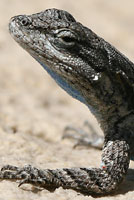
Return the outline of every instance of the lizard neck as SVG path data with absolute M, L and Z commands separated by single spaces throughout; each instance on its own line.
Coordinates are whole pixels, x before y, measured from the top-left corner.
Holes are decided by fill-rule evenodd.
M 100 118 L 100 113 L 97 112 L 97 109 L 96 109 L 88 103 L 84 96 L 82 95 L 80 91 L 74 88 L 63 78 L 60 75 L 53 71 L 49 68 L 42 62 L 40 60 L 36 59 L 41 65 L 48 73 L 56 82 L 62 89 L 66 91 L 69 95 L 83 103 L 87 106 L 93 115 L 95 115 L 95 116 L 97 119 Z

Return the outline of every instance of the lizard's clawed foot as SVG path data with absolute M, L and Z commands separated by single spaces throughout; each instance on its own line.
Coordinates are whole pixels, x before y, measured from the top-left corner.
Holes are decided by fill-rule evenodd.
M 21 168 L 11 165 L 7 165 L 2 168 L 0 172 L 0 179 L 4 180 L 7 179 L 14 181 L 19 180 L 19 186 L 26 183 L 31 184 L 37 187 L 51 191 L 53 191 L 57 188 L 61 187 L 65 189 L 71 189 L 87 194 L 104 194 L 109 193 L 116 189 L 123 180 L 127 172 L 129 166 L 130 156 L 130 148 L 128 143 L 124 140 L 116 140 L 112 141 L 107 141 L 104 146 L 102 156 L 102 166 L 99 168 L 85 168 L 81 167 L 73 168 L 51 169 L 38 169 L 29 165 L 27 165 Z
M 64 129 L 64 133 L 63 134 L 62 139 L 68 138 L 71 139 L 69 138 L 76 140 L 76 144 L 73 146 L 76 147 L 81 145 L 91 147 L 98 149 L 102 149 L 104 141 L 104 138 L 101 136 L 97 134 L 97 133 L 89 122 L 85 121 L 84 124 L 84 128 L 88 128 L 89 131 L 85 131 L 84 129 L 72 127 L 73 126 L 68 126 Z M 91 132 L 91 134 L 88 134 L 88 132 Z
M 9 165 L 5 165 L 5 166 L 1 168 L 0 175 L 0 179 L 18 180 L 20 181 L 18 186 L 22 186 L 21 185 L 26 183 L 31 184 L 42 187 L 47 184 L 46 183 L 45 174 L 44 175 L 43 171 L 31 166 L 32 165 L 25 165 L 24 167 L 20 168 L 15 166 Z

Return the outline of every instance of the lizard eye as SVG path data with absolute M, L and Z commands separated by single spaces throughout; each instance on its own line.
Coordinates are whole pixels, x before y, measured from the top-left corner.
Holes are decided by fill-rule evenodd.
M 69 31 L 62 31 L 58 33 L 57 37 L 59 41 L 60 44 L 66 46 L 70 47 L 75 45 L 75 44 L 77 41 L 77 37 L 73 32 Z
M 60 38 L 64 41 L 62 42 L 70 43 L 75 42 L 75 39 L 68 36 L 67 36 Z

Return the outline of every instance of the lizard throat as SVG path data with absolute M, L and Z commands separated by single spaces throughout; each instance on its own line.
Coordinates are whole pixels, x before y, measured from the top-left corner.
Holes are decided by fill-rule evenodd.
M 48 73 L 56 82 L 59 86 L 63 89 L 70 95 L 74 98 L 85 104 L 87 104 L 85 99 L 78 90 L 74 89 L 70 84 L 59 75 L 55 72 L 49 68 L 43 63 L 37 59 L 36 59 Z
M 95 116 L 98 120 L 102 117 L 100 115 L 95 108 L 90 105 L 78 90 L 74 88 L 64 79 L 58 74 L 52 70 L 39 60 L 36 57 L 35 60 L 41 64 L 41 65 L 48 73 L 56 82 L 62 89 L 66 91 L 69 95 L 83 103 L 87 106 L 93 115 L 95 115 Z

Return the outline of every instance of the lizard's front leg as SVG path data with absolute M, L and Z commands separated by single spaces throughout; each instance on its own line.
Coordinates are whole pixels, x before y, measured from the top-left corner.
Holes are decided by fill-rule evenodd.
M 72 126 L 69 126 L 65 127 L 64 132 L 62 138 L 62 139 L 66 139 L 66 138 L 75 140 L 75 144 L 74 147 L 80 146 L 84 146 L 93 148 L 102 150 L 104 143 L 104 137 L 98 134 L 92 125 L 87 121 L 85 121 L 82 128 L 77 127 L 79 128 L 77 128 Z M 87 132 L 86 130 L 87 128 Z
M 102 161 L 101 168 L 67 168 L 52 170 L 48 169 L 42 170 L 35 168 L 30 165 L 20 168 L 8 165 L 2 168 L 0 174 L 0 179 L 20 180 L 19 186 L 25 183 L 33 184 L 33 185 L 45 188 L 49 190 L 53 190 L 61 186 L 65 189 L 73 189 L 80 192 L 89 194 L 92 193 L 104 194 L 108 193 L 117 188 L 118 184 L 122 181 L 127 171 L 129 164 L 130 159 L 129 156 L 129 146 L 126 141 L 122 140 L 122 141 L 117 140 L 113 141 L 109 141 L 105 144 L 102 155 Z

